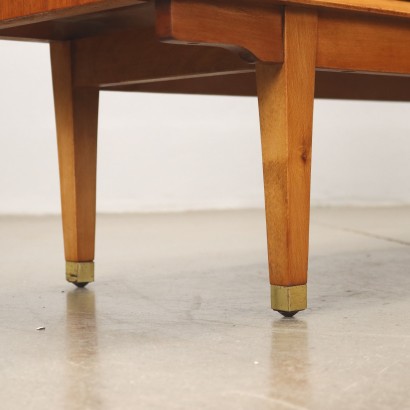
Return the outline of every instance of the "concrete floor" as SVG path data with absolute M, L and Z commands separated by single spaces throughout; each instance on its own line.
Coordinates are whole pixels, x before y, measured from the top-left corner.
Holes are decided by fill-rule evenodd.
M 408 409 L 410 403 L 410 208 L 392 209 L 340 209 L 314 210 L 312 216 L 309 296 L 310 308 L 293 319 L 285 319 L 270 310 L 264 216 L 262 211 L 219 212 L 161 215 L 100 216 L 98 220 L 96 283 L 79 291 L 64 281 L 63 245 L 59 218 L 0 218 L 0 386 L 0 407 L 4 409 L 221 409 L 325 409 Z M 35 329 L 45 325 L 43 332 Z

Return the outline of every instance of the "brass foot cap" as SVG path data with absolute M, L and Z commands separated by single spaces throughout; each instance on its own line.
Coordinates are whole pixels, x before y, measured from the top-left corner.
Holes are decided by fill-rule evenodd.
M 285 286 L 271 285 L 271 305 L 273 310 L 277 311 L 286 317 L 291 317 L 298 312 L 307 308 L 307 285 L 291 286 Z
M 94 281 L 94 262 L 74 262 L 66 261 L 66 277 L 67 281 L 74 284 L 79 287 L 84 287 L 89 283 Z

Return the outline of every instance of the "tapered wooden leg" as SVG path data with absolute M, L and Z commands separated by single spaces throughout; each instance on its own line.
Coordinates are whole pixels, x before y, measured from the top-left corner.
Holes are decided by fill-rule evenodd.
M 307 282 L 309 229 L 311 156 L 317 27 L 317 17 L 314 11 L 300 9 L 286 8 L 284 31 L 284 63 L 280 65 L 257 64 L 257 83 L 260 113 L 267 227 L 269 265 L 272 301 L 272 308 L 289 317 L 307 306 L 306 286 Z
M 99 93 L 97 88 L 76 88 L 73 84 L 73 48 L 71 42 L 53 42 L 51 46 L 51 57 L 57 130 L 63 225 L 64 239 L 67 274 L 67 280 L 79 286 L 83 286 L 94 280 L 95 223 L 96 211 L 96 171 L 97 149 L 98 101 Z

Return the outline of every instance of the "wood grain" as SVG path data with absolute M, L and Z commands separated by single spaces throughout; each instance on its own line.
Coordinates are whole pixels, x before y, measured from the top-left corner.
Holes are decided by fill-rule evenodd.
M 79 88 L 74 86 L 72 72 L 72 46 L 70 42 L 53 42 L 51 46 L 51 56 L 57 131 L 63 225 L 66 260 L 76 262 L 89 262 L 94 261 L 96 204 L 96 171 L 97 149 L 98 107 L 98 88 Z
M 316 67 L 324 69 L 338 69 L 369 72 L 405 74 L 410 74 L 410 20 L 380 16 L 369 16 L 353 13 L 330 11 L 321 11 L 319 16 L 317 60 Z
M 282 65 L 257 64 L 256 72 L 260 114 L 267 228 L 270 281 L 272 285 L 288 286 L 303 285 L 307 282 L 309 230 L 311 157 L 313 111 L 317 33 L 317 17 L 316 12 L 289 8 L 285 10 L 285 26 L 284 36 L 285 60 Z
M 338 9 L 356 11 L 364 13 L 380 14 L 396 16 L 410 17 L 410 2 L 407 0 L 279 0 L 279 2 L 283 4 L 312 6 L 331 9 Z M 270 1 L 272 0 L 265 0 Z
M 112 31 L 134 29 L 142 29 L 154 26 L 155 16 L 153 1 L 148 3 L 140 4 L 73 16 L 38 22 L 29 24 L 19 25 L 15 27 L 3 28 L 0 23 L 0 38 L 9 39 L 20 39 L 28 41 L 37 41 L 41 42 L 56 41 L 63 41 L 108 34 Z
M 234 1 L 214 0 L 156 0 L 157 14 L 156 25 L 159 38 L 163 41 L 184 44 L 194 43 L 203 45 L 210 44 L 227 48 L 237 53 L 244 59 L 251 62 L 258 60 L 268 62 L 283 62 L 282 35 L 282 10 L 270 4 L 262 4 L 257 1 L 250 1 L 238 0 Z
M 159 43 L 153 30 L 146 30 L 130 30 L 114 32 L 108 35 L 82 39 L 73 42 L 76 54 L 74 70 L 75 84 L 81 86 L 108 87 L 108 86 L 136 84 L 140 82 L 152 82 L 163 80 L 203 77 L 211 75 L 219 75 L 234 72 L 247 72 L 255 70 L 253 66 L 245 63 L 237 56 L 223 49 L 210 47 L 184 46 Z
M 141 4 L 148 0 L 0 0 L 0 28 L 5 27 L 11 27 L 26 24 L 56 19 L 57 18 L 70 17 L 104 10 L 113 9 L 130 5 Z
M 330 72 L 316 71 L 315 98 L 322 99 L 362 100 L 375 101 L 393 101 L 410 102 L 410 77 L 363 74 L 336 72 Z M 104 88 L 105 91 L 141 92 L 150 93 L 166 93 L 210 95 L 240 96 L 253 97 L 257 96 L 255 72 L 243 73 L 177 80 L 142 83 Z

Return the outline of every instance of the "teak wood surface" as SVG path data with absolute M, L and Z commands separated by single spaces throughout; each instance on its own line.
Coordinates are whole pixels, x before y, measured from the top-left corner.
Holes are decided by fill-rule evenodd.
M 99 96 L 98 89 L 92 88 L 79 88 L 74 86 L 72 72 L 72 59 L 73 55 L 72 46 L 69 42 L 53 43 L 51 47 L 51 56 L 56 120 L 62 206 L 63 227 L 66 261 L 89 262 L 94 261 L 95 241 L 96 189 L 97 138 L 98 120 L 98 104 Z
M 1 0 L 0 5 L 0 39 L 50 42 L 58 139 L 63 219 L 66 259 L 75 262 L 91 262 L 94 258 L 97 127 L 98 117 L 98 91 L 104 90 L 258 96 L 261 128 L 266 205 L 269 264 L 271 285 L 296 286 L 306 284 L 308 260 L 311 145 L 314 97 L 396 101 L 410 101 L 410 2 L 406 0 L 155 0 Z
M 313 11 L 300 10 L 289 8 L 285 13 L 284 48 L 285 62 L 280 65 L 274 65 L 259 63 L 256 70 L 257 84 L 259 100 L 266 210 L 270 280 L 272 285 L 290 286 L 307 284 L 310 200 L 310 185 L 313 111 L 317 28 L 317 14 Z
M 108 10 L 130 5 L 140 4 L 151 0 L 3 0 L 0 4 L 0 20 L 11 23 L 14 20 L 13 24 L 19 24 L 18 19 L 29 19 L 33 22 L 47 20 L 60 17 L 74 16 L 95 11 Z M 410 9 L 407 0 L 253 0 L 248 4 L 253 4 L 264 5 L 269 4 L 292 5 L 341 9 L 382 14 L 387 14 L 406 17 L 410 16 Z M 242 2 L 239 0 L 233 0 L 224 3 L 238 4 Z M 195 0 L 190 2 L 195 4 Z M 222 0 L 218 3 L 223 4 Z
M 37 22 L 42 21 L 51 20 L 56 18 L 69 17 L 98 11 L 114 9 L 123 6 L 140 4 L 146 1 L 142 0 L 2 0 L 0 3 L 0 20 L 4 26 L 10 26 Z

